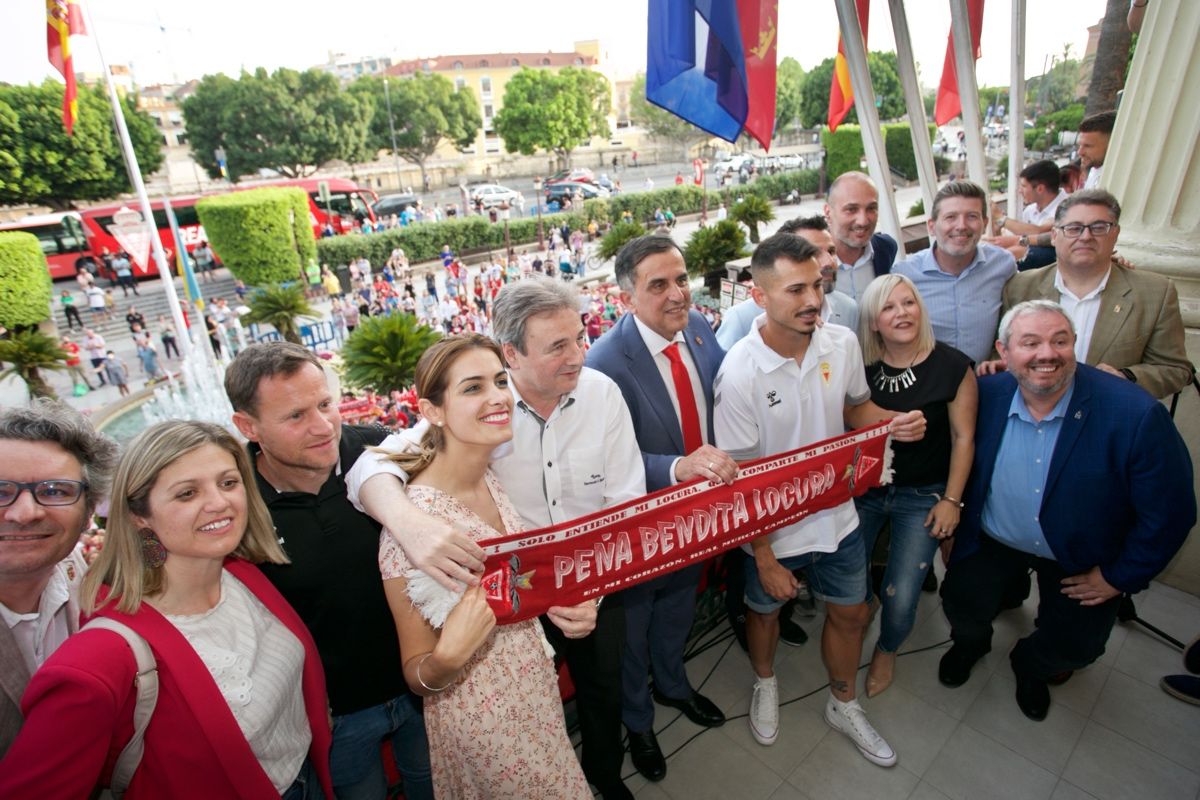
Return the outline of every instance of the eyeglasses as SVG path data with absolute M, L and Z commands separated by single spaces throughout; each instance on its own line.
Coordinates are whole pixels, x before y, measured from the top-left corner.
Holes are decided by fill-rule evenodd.
M 0 480 L 0 507 L 7 507 L 16 502 L 22 492 L 26 490 L 30 492 L 36 503 L 43 506 L 66 506 L 76 503 L 88 487 L 88 483 L 72 480 L 56 479 L 28 483 Z
M 1082 234 L 1084 230 L 1088 230 L 1093 238 L 1099 238 L 1108 235 L 1117 224 L 1113 222 L 1101 221 L 1085 225 L 1081 223 L 1070 223 L 1063 225 L 1057 226 L 1057 229 L 1063 233 L 1067 238 L 1074 239 L 1079 238 Z

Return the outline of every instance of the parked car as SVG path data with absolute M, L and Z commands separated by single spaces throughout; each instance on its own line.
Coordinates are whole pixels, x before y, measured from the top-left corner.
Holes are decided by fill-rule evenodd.
M 376 219 L 384 219 L 394 214 L 399 214 L 406 208 L 416 208 L 419 199 L 413 194 L 401 193 L 382 196 L 372 207 Z
M 749 154 L 737 154 L 726 160 L 719 161 L 713 165 L 712 172 L 718 175 L 723 175 L 727 172 L 740 172 L 744 167 L 748 168 L 755 160 L 753 156 Z
M 521 193 L 506 187 L 496 184 L 484 184 L 474 188 L 471 193 L 472 200 L 480 200 L 485 208 L 497 207 L 506 203 L 512 206 L 523 205 L 523 199 Z
M 589 169 L 585 167 L 579 167 L 571 169 L 559 171 L 546 180 L 544 184 L 549 185 L 564 182 L 584 182 L 594 184 L 596 183 L 594 173 Z
M 608 190 L 591 183 L 582 181 L 571 181 L 552 184 L 545 187 L 545 200 L 548 202 L 552 200 L 560 200 L 565 197 L 574 198 L 578 192 L 584 199 L 607 198 L 611 195 Z

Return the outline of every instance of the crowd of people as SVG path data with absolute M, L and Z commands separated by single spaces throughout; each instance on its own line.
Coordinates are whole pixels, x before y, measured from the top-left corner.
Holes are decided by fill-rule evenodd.
M 1007 227 L 1028 242 L 984 241 L 991 212 L 984 189 L 957 179 L 939 189 L 929 215 L 930 248 L 898 261 L 899 244 L 877 230 L 878 192 L 868 175 L 847 172 L 831 185 L 824 215 L 791 220 L 752 252 L 749 298 L 720 316 L 697 309 L 680 247 L 667 235 L 637 237 L 616 255 L 615 284 L 581 290 L 541 256 L 490 261 L 473 274 L 445 247 L 442 276 L 415 277 L 401 249 L 376 273 L 365 259 L 350 265 L 351 292 L 326 268 L 309 287 L 330 294 L 343 331 L 352 331 L 364 313 L 410 313 L 446 334 L 421 357 L 413 390 L 384 399 L 390 436 L 355 399 L 334 397 L 321 359 L 302 346 L 276 341 L 243 347 L 228 364 L 224 383 L 244 445 L 218 425 L 174 420 L 147 428 L 121 452 L 70 408 L 51 402 L 0 411 L 0 617 L 0 797 L 85 796 L 102 785 L 131 797 L 385 797 L 384 743 L 410 798 L 561 797 L 631 798 L 620 773 L 625 751 L 648 781 L 662 780 L 669 768 L 655 734 L 655 706 L 673 707 L 704 728 L 725 724 L 725 711 L 696 688 L 683 663 L 702 567 L 690 565 L 596 600 L 551 607 L 540 620 L 499 625 L 481 584 L 482 539 L 559 524 L 692 480 L 733 485 L 741 464 L 882 422 L 892 437 L 891 481 L 725 553 L 727 592 L 744 607 L 750 735 L 764 747 L 787 738 L 778 698 L 794 676 L 777 669 L 776 649 L 802 591 L 824 601 L 821 653 L 829 681 L 823 719 L 880 768 L 898 763 L 906 744 L 869 721 L 870 700 L 888 689 L 938 552 L 947 565 L 941 596 L 953 643 L 938 663 L 939 682 L 958 688 L 992 646 L 992 620 L 1038 585 L 1037 625 L 1010 652 L 1017 707 L 1033 722 L 1046 719 L 1055 687 L 1102 655 L 1123 595 L 1143 590 L 1179 549 L 1197 518 L 1190 457 L 1161 399 L 1192 381 L 1175 289 L 1168 279 L 1114 261 L 1121 205 L 1100 188 L 1059 195 L 1046 168 L 1024 172 L 1037 213 Z M 73 355 L 119 385 L 128 381 L 92 331 Z M 556 677 L 564 662 L 574 685 L 582 751 L 571 748 Z M 1031 248 L 1043 234 L 1054 254 L 1049 265 L 1022 271 L 1010 247 Z M 856 674 L 874 615 L 880 618 L 861 701 Z M 153 351 L 152 334 L 131 307 L 130 333 Z M 79 539 L 95 515 L 103 519 L 103 546 Z M 554 250 L 575 251 L 570 230 Z

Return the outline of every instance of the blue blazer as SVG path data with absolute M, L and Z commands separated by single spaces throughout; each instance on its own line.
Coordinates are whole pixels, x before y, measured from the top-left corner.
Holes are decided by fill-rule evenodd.
M 648 491 L 652 492 L 671 485 L 671 468 L 674 461 L 685 453 L 681 425 L 663 380 L 639 332 L 632 312 L 621 317 L 613 328 L 598 339 L 588 352 L 585 364 L 605 374 L 617 383 L 630 411 L 645 468 Z M 725 354 L 717 342 L 710 326 L 699 313 L 691 310 L 684 338 L 698 371 L 707 403 L 707 441 L 715 442 L 713 427 L 713 383 Z
M 1079 363 L 1073 393 L 1053 454 L 1038 518 L 1047 543 L 1066 572 L 1076 576 L 1098 565 L 1109 585 L 1131 594 L 1146 588 L 1180 548 L 1197 519 L 1191 458 L 1165 407 L 1139 386 Z M 982 514 L 1017 382 L 1011 374 L 1004 373 L 980 379 L 974 463 L 965 493 L 963 517 L 955 535 L 952 562 L 974 553 L 979 547 Z
M 877 233 L 872 235 L 871 242 L 873 253 L 873 270 L 876 277 L 890 273 L 899 249 L 896 240 L 884 233 Z

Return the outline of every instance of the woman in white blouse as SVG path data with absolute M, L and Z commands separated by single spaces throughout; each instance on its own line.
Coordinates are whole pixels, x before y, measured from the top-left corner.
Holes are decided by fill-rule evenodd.
M 156 661 L 159 687 L 156 706 L 144 736 L 144 751 L 126 791 L 126 798 L 332 798 L 328 767 L 330 735 L 323 675 L 313 642 L 298 617 L 253 563 L 287 561 L 265 506 L 257 491 L 248 455 L 225 429 L 205 423 L 176 421 L 150 427 L 128 445 L 114 479 L 105 547 L 82 586 L 83 610 L 127 624 L 149 643 Z M 136 661 L 124 638 L 106 629 L 85 630 L 68 640 L 34 676 L 22 701 L 25 725 L 0 766 L 0 797 L 87 797 L 95 786 L 109 785 L 116 759 L 132 736 L 136 693 Z

